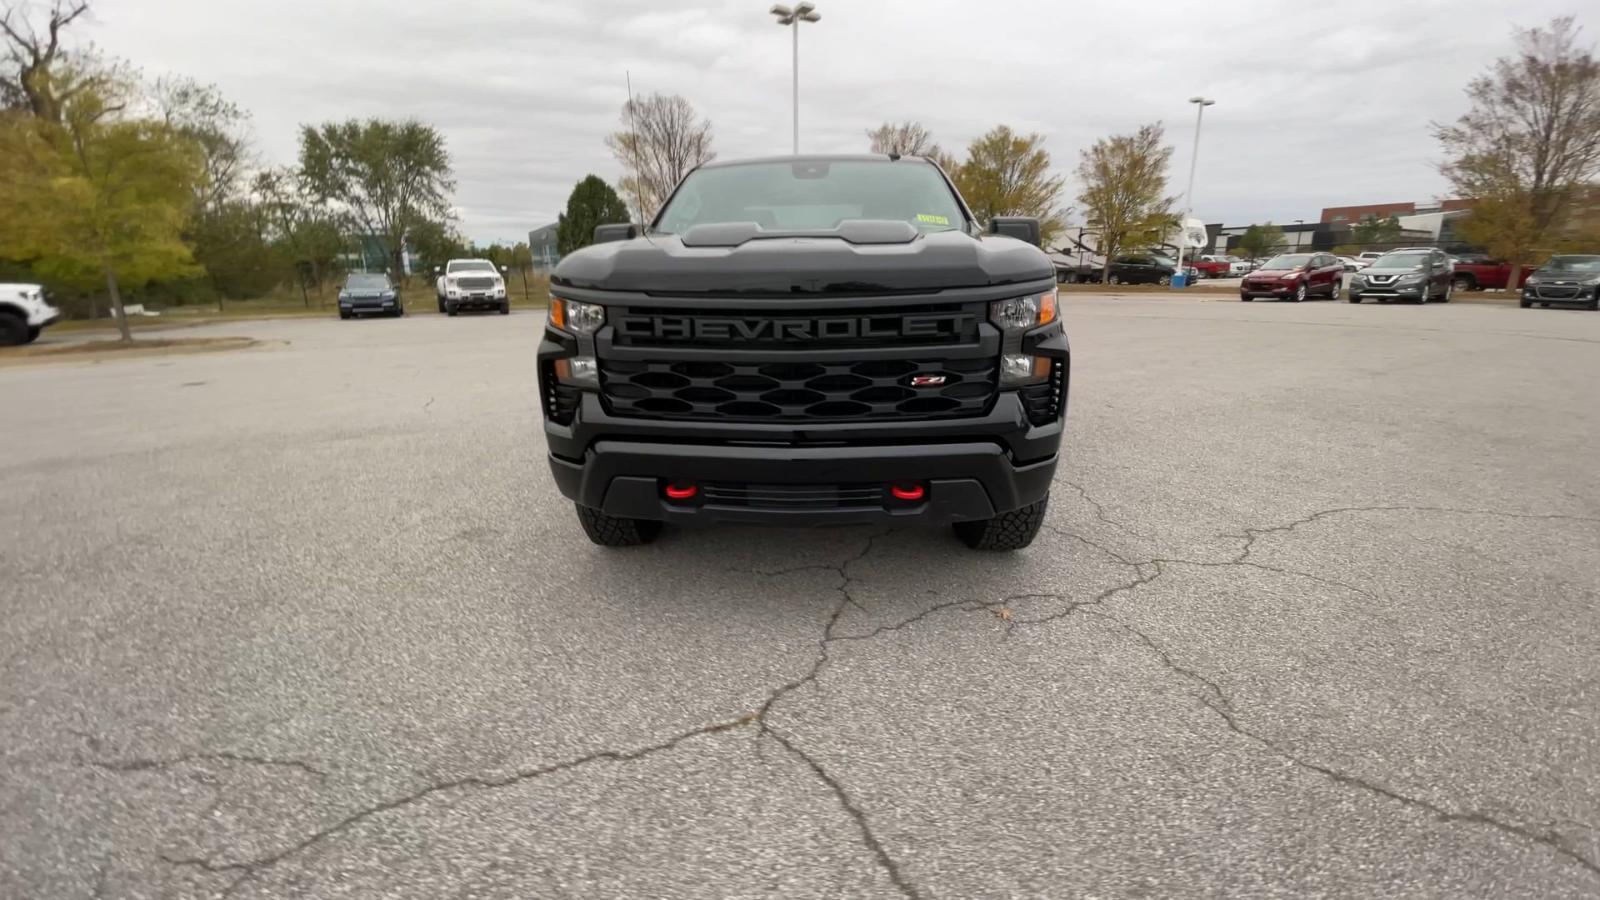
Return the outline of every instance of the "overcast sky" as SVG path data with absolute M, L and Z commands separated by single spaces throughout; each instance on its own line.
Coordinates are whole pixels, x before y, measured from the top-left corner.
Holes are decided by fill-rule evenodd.
M 919 119 L 946 148 L 960 148 L 996 123 L 1043 134 L 1058 171 L 1069 178 L 1063 205 L 1075 202 L 1078 151 L 1097 138 L 1160 119 L 1175 150 L 1171 189 L 1183 190 L 1194 132 L 1192 94 L 1216 98 L 1206 115 L 1194 200 L 1195 213 L 1208 222 L 1315 221 L 1324 206 L 1439 198 L 1444 189 L 1428 124 L 1461 114 L 1465 81 L 1510 46 L 1511 24 L 1536 25 L 1591 4 L 1470 0 L 1351 2 L 1319 6 L 1276 2 L 1094 4 L 1061 0 L 815 0 L 823 19 L 800 33 L 802 152 L 864 151 L 864 130 L 886 120 Z M 476 242 L 524 240 L 528 229 L 554 221 L 574 183 L 590 171 L 614 182 L 620 170 L 601 140 L 617 127 L 629 69 L 635 92 L 681 93 L 711 122 L 721 158 L 789 152 L 791 36 L 772 21 L 766 0 L 597 0 L 489 2 L 414 0 L 94 0 L 94 19 L 80 34 L 155 75 L 173 71 L 212 83 L 252 113 L 257 152 L 270 165 L 294 161 L 298 125 L 352 117 L 415 117 L 442 130 L 453 158 L 461 229 Z M 1579 16 L 1589 39 L 1600 36 L 1593 14 Z

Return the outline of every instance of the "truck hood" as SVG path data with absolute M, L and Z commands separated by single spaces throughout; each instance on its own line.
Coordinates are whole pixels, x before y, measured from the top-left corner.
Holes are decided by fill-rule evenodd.
M 658 294 L 787 295 L 803 294 L 927 292 L 959 287 L 979 287 L 1054 279 L 1054 267 L 1041 249 L 1012 238 L 950 231 L 921 234 L 902 222 L 903 230 L 884 223 L 845 223 L 838 231 L 774 234 L 744 223 L 699 227 L 681 235 L 655 235 L 591 246 L 565 256 L 552 272 L 552 285 Z

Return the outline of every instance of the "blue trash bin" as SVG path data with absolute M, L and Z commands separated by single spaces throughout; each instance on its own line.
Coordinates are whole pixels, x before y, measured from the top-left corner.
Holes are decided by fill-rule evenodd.
M 1172 276 L 1171 282 L 1171 286 L 1175 288 L 1182 288 L 1186 286 L 1187 279 L 1185 273 L 1179 273 Z

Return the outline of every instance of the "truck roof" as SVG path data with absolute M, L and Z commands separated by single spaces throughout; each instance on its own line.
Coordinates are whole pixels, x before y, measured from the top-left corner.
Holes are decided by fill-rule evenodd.
M 725 160 L 714 160 L 703 164 L 698 168 L 718 168 L 754 164 L 766 164 L 784 162 L 801 163 L 812 162 L 918 162 L 932 164 L 928 159 L 918 156 L 895 156 L 867 153 L 869 154 L 819 154 L 783 155 Z

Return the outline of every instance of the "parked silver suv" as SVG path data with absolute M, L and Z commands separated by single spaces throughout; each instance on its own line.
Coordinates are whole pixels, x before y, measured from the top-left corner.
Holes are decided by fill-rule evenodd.
M 1349 303 L 1359 303 L 1364 299 L 1375 299 L 1381 302 L 1403 299 L 1418 303 L 1434 301 L 1448 302 L 1451 298 L 1453 267 L 1448 256 L 1441 250 L 1433 248 L 1415 248 L 1390 251 L 1351 276 L 1348 292 Z

